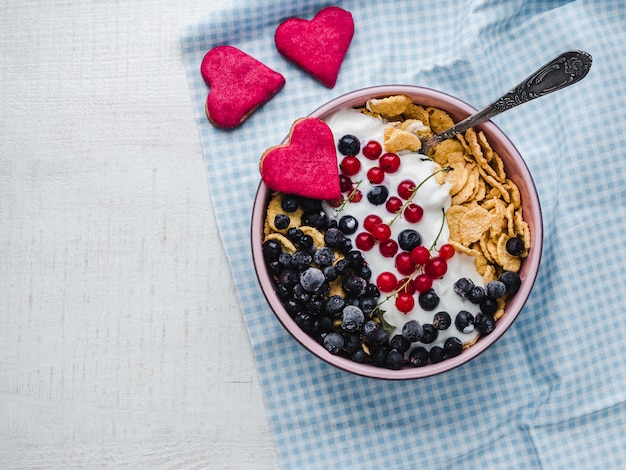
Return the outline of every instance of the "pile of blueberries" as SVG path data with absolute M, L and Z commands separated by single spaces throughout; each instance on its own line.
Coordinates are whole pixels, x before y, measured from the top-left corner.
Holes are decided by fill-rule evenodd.
M 350 216 L 344 216 L 339 221 L 328 217 L 322 208 L 321 201 L 285 194 L 281 202 L 284 213 L 276 215 L 274 223 L 277 228 L 286 229 L 289 225 L 289 213 L 302 209 L 302 225 L 314 227 L 324 234 L 324 247 L 316 247 L 313 238 L 296 227 L 289 228 L 285 235 L 297 249 L 294 253 L 287 253 L 279 241 L 272 239 L 264 242 L 262 249 L 268 271 L 275 281 L 275 290 L 285 309 L 299 327 L 332 354 L 344 356 L 356 362 L 397 370 L 406 365 L 416 367 L 438 362 L 461 353 L 463 345 L 459 338 L 449 337 L 443 347 L 433 346 L 428 350 L 421 346 L 413 348 L 405 362 L 405 354 L 414 342 L 431 343 L 436 339 L 439 330 L 447 329 L 453 323 L 447 312 L 436 312 L 432 324 L 421 324 L 415 320 L 405 323 L 401 333 L 390 337 L 377 308 L 381 293 L 371 280 L 372 274 L 361 252 L 353 248 L 349 235 L 356 231 L 357 221 Z M 520 281 L 516 273 L 510 273 L 484 287 L 476 286 L 467 278 L 456 281 L 455 288 L 457 294 L 468 298 L 473 304 L 492 305 L 505 293 L 513 294 L 519 289 Z M 473 316 L 468 312 L 460 312 L 454 319 L 457 330 L 468 332 L 475 329 L 484 336 L 491 333 L 496 325 L 490 312 Z M 341 278 L 342 295 L 331 293 L 331 283 Z M 336 260 L 335 251 L 344 256 Z

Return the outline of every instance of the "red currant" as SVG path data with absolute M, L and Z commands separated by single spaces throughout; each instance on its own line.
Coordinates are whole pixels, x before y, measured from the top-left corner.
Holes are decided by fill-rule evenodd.
M 441 246 L 439 250 L 439 254 L 443 259 L 447 260 L 451 259 L 454 255 L 455 251 L 454 247 L 450 244 L 445 244 Z
M 382 218 L 375 214 L 371 214 L 367 216 L 366 216 L 364 220 L 363 225 L 365 229 L 366 230 L 372 234 L 375 228 L 375 227 L 382 223 Z
M 358 190 L 353 190 L 350 194 L 349 198 L 350 202 L 356 203 L 362 200 L 363 195 L 361 191 L 357 189 Z
M 368 170 L 367 175 L 368 180 L 373 184 L 379 184 L 383 182 L 385 174 L 384 172 L 381 168 L 377 167 L 373 167 Z
M 388 224 L 380 223 L 373 229 L 372 234 L 377 241 L 382 242 L 389 240 L 391 236 L 391 229 Z
M 424 267 L 424 272 L 428 275 L 434 279 L 439 279 L 443 277 L 447 271 L 447 263 L 445 259 L 439 256 L 430 260 Z
M 335 208 L 340 207 L 343 202 L 344 201 L 340 198 L 336 199 L 328 200 L 326 201 L 331 207 Z
M 395 260 L 395 264 L 396 268 L 401 274 L 408 275 L 412 274 L 415 270 L 415 265 L 411 259 L 409 252 L 403 251 L 396 256 Z
M 383 272 L 377 276 L 376 284 L 377 288 L 382 292 L 393 292 L 397 287 L 397 280 L 394 274 L 390 272 Z
M 385 257 L 390 258 L 396 255 L 398 251 L 398 244 L 394 239 L 389 239 L 381 242 L 379 248 L 381 254 Z
M 424 292 L 428 290 L 432 287 L 433 281 L 431 277 L 426 274 L 420 274 L 413 280 L 413 285 L 414 289 L 418 292 Z
M 355 156 L 347 156 L 342 159 L 340 164 L 340 168 L 344 175 L 353 176 L 357 174 L 361 168 L 361 164 L 359 159 Z
M 371 139 L 362 149 L 362 152 L 365 157 L 371 160 L 375 160 L 381 155 L 382 151 L 382 147 L 380 143 Z
M 385 204 L 387 211 L 393 214 L 397 213 L 401 208 L 403 204 L 401 200 L 397 197 L 396 196 L 392 196 L 390 197 L 389 197 Z
M 397 190 L 398 190 L 398 194 L 402 199 L 408 200 L 413 194 L 416 188 L 416 186 L 414 182 L 410 180 L 405 180 L 399 183 Z
M 405 277 L 398 283 L 399 287 L 398 288 L 400 293 L 407 293 L 411 295 L 413 295 L 416 291 L 414 286 L 413 281 L 410 277 Z
M 375 244 L 375 239 L 370 233 L 366 232 L 360 232 L 356 237 L 355 242 L 357 248 L 363 251 L 368 251 L 372 249 Z
M 395 303 L 398 310 L 403 313 L 407 313 L 414 309 L 415 304 L 415 300 L 413 296 L 407 293 L 399 293 L 396 298 Z
M 343 175 L 339 175 L 340 183 L 340 188 L 341 192 L 348 192 L 352 190 L 353 186 L 352 180 L 347 176 Z
M 393 153 L 385 153 L 380 157 L 379 162 L 380 167 L 387 173 L 395 173 L 399 169 L 401 162 L 400 158 L 397 154 Z
M 409 203 L 405 209 L 403 214 L 406 221 L 411 223 L 415 223 L 419 222 L 422 218 L 424 212 L 422 207 L 413 203 Z
M 410 252 L 411 259 L 415 265 L 423 265 L 427 263 L 430 259 L 430 252 L 425 246 L 419 246 L 415 248 Z

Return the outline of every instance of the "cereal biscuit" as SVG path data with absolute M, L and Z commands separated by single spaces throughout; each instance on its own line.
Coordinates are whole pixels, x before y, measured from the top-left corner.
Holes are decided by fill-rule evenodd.
M 421 141 L 417 135 L 402 129 L 390 127 L 384 130 L 384 146 L 386 151 L 395 153 L 404 150 L 409 150 L 416 153 L 421 147 Z
M 383 98 L 367 100 L 367 108 L 370 112 L 378 114 L 387 119 L 401 116 L 407 109 L 412 102 L 409 96 L 403 95 L 394 95 Z

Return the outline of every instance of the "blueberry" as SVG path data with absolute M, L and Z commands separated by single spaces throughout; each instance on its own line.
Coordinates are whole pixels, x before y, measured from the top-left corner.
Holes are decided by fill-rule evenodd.
M 492 299 L 497 299 L 503 297 L 506 293 L 506 288 L 505 284 L 501 281 L 489 281 L 485 287 L 487 296 Z
M 425 366 L 428 362 L 429 356 L 429 352 L 425 348 L 420 346 L 412 350 L 409 355 L 409 362 L 412 366 L 416 367 L 420 367 Z
M 342 155 L 349 156 L 355 156 L 359 153 L 360 149 L 360 142 L 358 138 L 353 135 L 348 134 L 343 136 L 339 139 L 337 147 L 339 151 Z
M 370 203 L 377 206 L 385 203 L 388 197 L 389 193 L 388 189 L 385 186 L 379 185 L 371 187 L 367 194 L 367 198 Z
M 328 217 L 325 212 L 321 211 L 319 212 L 314 212 L 303 214 L 301 221 L 302 225 L 310 226 L 319 229 L 326 229 L 328 225 Z
M 344 338 L 339 333 L 330 332 L 325 335 L 323 339 L 323 344 L 324 348 L 332 354 L 336 355 L 340 353 L 345 344 Z
M 410 320 L 404 324 L 402 328 L 402 335 L 410 342 L 414 342 L 419 341 L 422 336 L 423 332 L 423 327 L 418 321 L 414 320 Z
M 411 342 L 404 337 L 404 336 L 400 334 L 396 334 L 390 339 L 389 344 L 389 348 L 397 351 L 403 353 L 409 350 Z
M 377 367 L 386 367 L 387 354 L 388 354 L 387 350 L 380 348 L 371 352 L 371 359 L 372 365 L 376 366 Z
M 293 287 L 293 289 L 292 294 L 294 298 L 303 302 L 308 302 L 311 297 L 311 294 L 299 283 Z
M 295 299 L 291 298 L 286 300 L 283 304 L 285 309 L 292 317 L 294 316 L 301 311 L 303 307 L 301 302 Z
M 429 354 L 429 358 L 432 363 L 438 363 L 444 360 L 445 356 L 444 349 L 439 346 L 434 346 L 430 349 Z
M 451 323 L 451 317 L 448 312 L 444 311 L 440 311 L 434 315 L 432 325 L 438 330 L 445 330 L 450 327 Z
M 421 235 L 416 231 L 412 229 L 404 229 L 398 236 L 398 243 L 401 249 L 405 251 L 411 251 L 416 247 L 421 245 Z
M 335 267 L 333 266 L 327 266 L 322 270 L 325 278 L 328 282 L 332 282 L 336 280 L 338 277 L 338 273 Z
M 485 336 L 491 333 L 495 329 L 496 323 L 495 319 L 490 315 L 481 312 L 476 315 L 475 322 L 475 328 L 481 335 Z
M 305 234 L 304 233 L 300 239 L 298 246 L 300 250 L 306 250 L 313 247 L 314 246 L 314 242 L 312 236 Z
M 367 265 L 365 264 L 356 270 L 356 274 L 367 281 L 371 278 L 372 274 L 371 268 Z
M 496 300 L 486 297 L 480 304 L 480 308 L 481 312 L 482 312 L 489 315 L 493 315 L 498 310 L 499 306 Z
M 460 310 L 457 314 L 455 318 L 455 325 L 458 331 L 466 334 L 471 333 L 474 329 L 474 316 L 469 312 L 464 310 Z
M 357 250 L 353 250 L 348 252 L 345 258 L 348 262 L 351 269 L 358 269 L 365 265 L 365 260 L 361 252 Z
M 349 273 L 350 267 L 348 262 L 344 257 L 336 262 L 335 266 L 334 266 L 337 271 L 338 275 L 346 275 Z
M 368 297 L 370 297 L 374 299 L 378 299 L 380 296 L 380 292 L 375 284 L 369 283 L 366 287 L 364 295 Z
M 369 320 L 364 324 L 363 329 L 363 335 L 365 339 L 369 342 L 374 345 L 380 345 L 384 343 L 387 339 L 387 334 L 383 328 L 381 324 L 373 320 Z
M 365 319 L 364 315 L 361 309 L 355 306 L 349 305 L 343 309 L 342 322 L 341 326 L 344 331 L 351 332 L 355 332 L 361 329 L 364 323 Z
M 450 337 L 445 340 L 444 346 L 444 353 L 446 357 L 454 357 L 459 355 L 462 351 L 463 345 L 460 339 L 456 337 Z
M 297 245 L 299 245 L 301 239 L 304 234 L 301 229 L 300 229 L 296 227 L 292 227 L 288 229 L 287 233 L 287 237 L 289 240 Z
M 471 288 L 471 289 L 467 295 L 468 300 L 473 303 L 476 304 L 480 304 L 484 298 L 485 296 L 485 291 L 483 287 L 475 285 L 475 286 Z
M 418 301 L 421 308 L 427 311 L 432 311 L 438 306 L 439 302 L 439 297 L 433 289 L 429 289 L 419 294 Z
M 355 233 L 358 228 L 358 222 L 355 217 L 348 215 L 344 215 L 346 216 L 341 217 L 339 221 L 337 226 L 344 234 L 349 235 Z
M 268 271 L 271 276 L 279 276 L 283 269 L 285 269 L 283 265 L 278 261 L 274 261 L 267 264 Z
M 281 208 L 286 212 L 291 213 L 296 211 L 299 205 L 299 199 L 297 196 L 291 195 L 284 195 L 282 200 L 281 203 Z
M 351 239 L 346 237 L 346 238 L 342 240 L 339 244 L 338 248 L 341 253 L 346 254 L 350 252 L 353 248 L 352 240 Z
M 506 290 L 509 295 L 513 295 L 518 292 L 521 285 L 521 280 L 518 274 L 514 272 L 510 271 L 504 271 L 500 277 L 500 281 L 504 283 L 506 287 Z
M 269 240 L 264 242 L 262 246 L 262 250 L 264 258 L 266 262 L 270 262 L 277 261 L 279 256 L 282 251 L 282 247 L 281 243 L 275 240 Z
M 468 278 L 461 278 L 456 281 L 454 285 L 454 289 L 455 293 L 461 297 L 466 298 L 471 290 L 475 286 L 472 280 Z
M 342 287 L 345 293 L 350 296 L 358 298 L 360 296 L 364 293 L 367 282 L 362 278 L 358 276 L 353 275 L 349 275 L 344 279 L 342 283 Z
M 318 331 L 321 333 L 326 333 L 331 331 L 333 327 L 333 321 L 330 317 L 324 316 L 322 316 L 317 318 L 318 326 Z
M 385 362 L 385 367 L 391 370 L 399 370 L 402 368 L 404 361 L 404 357 L 402 353 L 394 349 L 393 349 L 388 352 Z
M 294 318 L 295 323 L 306 333 L 310 333 L 312 330 L 314 322 L 310 314 L 306 312 L 299 312 Z
M 337 228 L 329 228 L 324 235 L 324 241 L 326 246 L 332 248 L 338 248 L 345 239 L 345 234 Z
M 309 267 L 312 262 L 313 258 L 310 254 L 304 251 L 295 251 L 291 256 L 291 265 L 296 269 L 303 270 Z
M 354 353 L 361 349 L 361 339 L 359 333 L 355 334 L 343 334 L 345 344 L 344 345 L 343 350 L 348 353 Z
M 507 240 L 506 244 L 506 248 L 507 252 L 513 256 L 517 256 L 521 255 L 524 251 L 524 242 L 518 237 L 512 237 Z
M 274 225 L 278 230 L 282 230 L 286 229 L 289 225 L 290 221 L 289 217 L 285 214 L 280 213 L 275 216 L 274 221 Z
M 321 201 L 317 199 L 307 198 L 301 198 L 300 203 L 304 213 L 318 212 L 322 211 L 322 206 Z
M 299 281 L 299 275 L 297 271 L 293 269 L 284 269 L 280 274 L 278 278 L 278 282 L 283 286 L 289 288 L 287 289 L 292 289 Z
M 357 363 L 366 363 L 368 360 L 369 356 L 361 349 L 359 349 L 359 350 L 353 353 L 351 357 L 351 360 Z
M 310 313 L 317 316 L 317 315 L 321 313 L 322 308 L 323 304 L 323 300 L 317 296 L 315 296 L 308 301 L 305 306 L 305 310 Z
M 346 304 L 345 300 L 341 296 L 337 295 L 334 295 L 327 299 L 324 305 L 324 310 L 328 315 L 335 316 L 339 316 L 343 310 Z
M 279 256 L 278 258 L 278 262 L 283 268 L 287 268 L 291 266 L 291 262 L 292 258 L 290 254 L 286 252 L 282 252 Z
M 278 284 L 277 284 L 275 288 L 275 290 L 279 298 L 282 302 L 286 302 L 291 296 L 291 294 L 290 289 L 289 289 L 285 286 Z
M 431 344 L 437 339 L 438 335 L 438 331 L 431 323 L 427 323 L 423 325 L 423 333 L 421 337 L 420 341 L 425 344 Z
M 325 268 L 330 266 L 333 264 L 335 256 L 333 251 L 327 247 L 323 247 L 315 251 L 313 259 L 317 265 L 321 268 Z
M 364 296 L 359 299 L 359 306 L 365 315 L 369 315 L 375 308 L 378 303 L 377 299 L 373 297 Z

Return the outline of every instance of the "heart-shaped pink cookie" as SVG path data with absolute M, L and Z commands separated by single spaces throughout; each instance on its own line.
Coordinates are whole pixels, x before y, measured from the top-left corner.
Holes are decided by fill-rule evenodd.
M 333 88 L 336 83 L 340 68 L 354 34 L 354 23 L 351 13 L 341 8 L 332 6 L 320 10 L 311 21 L 299 18 L 290 18 L 281 23 L 275 31 L 275 43 L 280 54 L 299 66 L 329 88 Z
M 253 57 L 232 46 L 217 46 L 209 51 L 204 57 L 201 66 L 201 74 L 210 89 L 206 102 L 206 114 L 211 123 L 217 127 L 224 128 L 233 128 L 238 126 L 244 121 L 257 109 L 268 101 L 282 89 L 285 83 L 285 78 L 279 73 L 271 69 Z
M 328 125 L 323 121 L 317 118 L 303 118 L 294 122 L 291 128 L 287 143 L 272 147 L 265 151 L 260 160 L 260 171 L 263 180 L 268 187 L 273 190 L 321 200 L 338 199 L 341 195 L 339 181 L 339 172 L 334 137 Z

